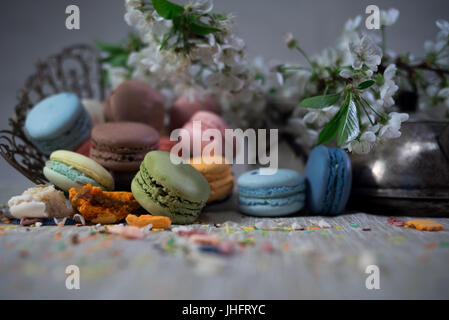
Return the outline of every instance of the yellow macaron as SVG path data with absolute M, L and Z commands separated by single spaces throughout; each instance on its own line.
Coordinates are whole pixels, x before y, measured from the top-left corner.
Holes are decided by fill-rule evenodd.
M 211 156 L 213 157 L 202 158 L 200 157 L 191 159 L 189 163 L 205 177 L 209 184 L 211 189 L 211 193 L 209 198 L 208 203 L 225 198 L 227 196 L 232 192 L 234 184 L 234 179 L 232 173 L 232 168 L 230 164 L 226 163 L 226 158 L 219 156 Z
M 89 184 L 100 187 L 104 190 L 114 190 L 114 181 L 112 176 L 105 168 L 93 160 L 80 154 L 74 152 L 62 150 L 59 150 L 52 153 L 44 168 L 44 175 L 48 180 L 63 190 L 67 191 L 73 188 L 77 188 Z

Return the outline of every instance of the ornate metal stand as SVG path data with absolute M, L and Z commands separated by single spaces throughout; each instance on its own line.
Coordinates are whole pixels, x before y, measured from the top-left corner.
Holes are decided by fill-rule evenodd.
M 105 91 L 101 83 L 101 76 L 102 70 L 99 52 L 89 45 L 76 45 L 65 49 L 60 53 L 36 64 L 36 72 L 27 79 L 25 85 L 18 95 L 18 103 L 15 108 L 13 116 L 9 121 L 10 130 L 0 130 L 0 154 L 7 162 L 25 176 L 36 184 L 48 183 L 41 171 L 48 157 L 36 150 L 27 139 L 23 130 L 27 112 L 39 101 L 46 97 L 59 92 L 72 92 L 83 98 L 90 98 L 103 100 Z

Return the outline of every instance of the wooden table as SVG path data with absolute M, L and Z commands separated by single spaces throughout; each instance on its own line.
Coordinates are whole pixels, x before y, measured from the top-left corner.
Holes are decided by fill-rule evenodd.
M 197 245 L 171 231 L 150 232 L 144 240 L 129 240 L 95 232 L 93 227 L 55 227 L 27 228 L 8 225 L 0 225 L 0 298 L 110 299 L 291 299 L 330 298 L 379 299 L 449 298 L 449 219 L 433 219 L 445 226 L 446 231 L 426 232 L 387 225 L 387 217 L 355 213 L 324 219 L 332 228 L 316 230 L 307 230 L 318 217 L 294 217 L 278 219 L 261 219 L 243 216 L 235 211 L 235 197 L 226 202 L 209 207 L 201 216 L 200 224 L 189 227 L 215 234 L 224 241 L 239 243 L 231 256 L 200 252 Z M 80 269 L 80 290 L 67 290 L 65 269 L 70 265 L 77 265 Z M 365 272 L 367 265 L 378 265 L 380 273 L 380 290 L 368 290 L 365 285 L 368 276 Z M 72 244 L 73 234 L 78 234 L 79 244 Z M 299 223 L 305 230 L 289 230 L 293 226 L 297 228 Z M 254 231 L 253 225 L 260 227 Z

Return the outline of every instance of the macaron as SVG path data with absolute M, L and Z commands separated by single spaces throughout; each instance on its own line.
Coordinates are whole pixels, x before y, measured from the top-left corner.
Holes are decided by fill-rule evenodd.
M 180 145 L 185 151 L 189 145 L 190 150 L 190 155 L 181 154 L 184 158 L 185 156 L 196 157 L 201 156 L 205 147 L 211 144 L 215 143 L 213 137 L 206 139 L 203 135 L 204 132 L 209 129 L 217 129 L 221 137 L 221 153 L 212 155 L 221 156 L 225 155 L 225 130 L 229 128 L 229 125 L 218 115 L 214 113 L 206 111 L 199 111 L 184 125 L 183 129 L 187 131 L 189 135 L 189 139 L 181 138 Z M 200 147 L 199 151 L 202 153 L 197 155 L 194 146 L 194 141 L 198 141 Z
M 84 108 L 80 100 L 75 94 L 69 93 L 61 93 L 49 97 L 41 101 L 32 108 L 27 115 L 25 123 L 25 133 L 28 138 L 35 146 L 39 151 L 47 155 L 56 150 L 62 149 L 67 150 L 74 150 L 82 144 L 89 137 L 92 126 L 92 122 L 90 116 Z
M 105 102 L 104 109 L 105 118 L 107 122 L 117 122 L 121 121 L 128 122 L 140 122 L 151 126 L 160 132 L 163 129 L 165 113 L 164 101 L 165 100 L 163 95 L 145 83 L 134 80 L 129 80 L 118 86 L 108 97 Z
M 90 150 L 90 157 L 107 169 L 113 172 L 113 175 L 116 179 L 116 188 L 126 190 L 130 189 L 131 182 L 137 172 L 139 171 L 140 165 L 147 153 L 153 150 L 157 150 L 159 146 L 159 134 L 155 129 L 148 125 L 142 123 L 132 122 L 111 122 L 97 125 L 93 128 L 91 137 L 92 147 Z
M 181 128 L 185 125 L 196 112 L 201 111 L 207 111 L 212 112 L 217 114 L 221 114 L 221 107 L 217 100 L 214 96 L 210 95 L 206 95 L 206 96 L 199 98 L 192 99 L 188 97 L 184 96 L 179 97 L 174 103 L 169 112 L 170 118 L 170 127 L 172 130 L 176 129 Z
M 352 182 L 352 170 L 350 158 L 344 150 L 339 148 L 329 148 L 322 146 L 318 146 L 312 150 L 306 165 L 305 172 L 307 184 L 307 202 L 309 210 L 314 214 L 336 215 L 343 211 L 347 203 L 350 194 Z
M 132 182 L 131 189 L 135 198 L 143 208 L 153 215 L 169 217 L 174 224 L 189 224 L 195 221 L 206 204 L 210 194 L 210 187 L 203 175 L 189 164 L 175 164 L 171 161 L 171 157 L 177 157 L 175 154 L 161 151 L 153 151 L 147 154 L 141 165 L 140 170 Z M 182 162 L 178 156 L 177 162 Z
M 54 151 L 50 156 L 50 160 L 46 162 L 43 172 L 46 178 L 55 185 L 61 189 L 68 192 L 72 188 L 79 188 L 85 185 L 90 184 L 94 186 L 99 187 L 104 190 L 114 190 L 114 182 L 113 178 L 109 172 L 99 164 L 93 160 L 80 154 L 74 152 L 63 150 Z
M 284 216 L 292 214 L 301 210 L 305 204 L 305 192 L 306 188 L 305 177 L 299 173 L 295 171 L 287 169 L 278 169 L 273 175 L 262 175 L 260 170 L 254 170 L 247 172 L 240 176 L 238 180 L 239 204 L 240 211 L 249 215 L 267 217 Z
M 214 156 L 216 157 L 209 157 L 205 158 L 201 157 L 191 159 L 190 164 L 204 176 L 208 182 L 210 186 L 211 192 L 208 202 L 209 203 L 226 198 L 230 193 L 231 195 L 234 184 L 234 179 L 232 173 L 232 167 L 230 164 L 226 163 L 226 159 L 223 157 Z

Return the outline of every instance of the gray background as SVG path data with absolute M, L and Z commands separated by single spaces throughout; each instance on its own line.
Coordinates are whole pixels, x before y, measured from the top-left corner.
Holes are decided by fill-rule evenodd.
M 292 31 L 300 41 L 302 47 L 311 54 L 318 52 L 325 47 L 333 45 L 347 19 L 363 13 L 368 4 L 376 4 L 382 9 L 397 7 L 401 13 L 399 21 L 389 32 L 389 48 L 400 51 L 410 51 L 418 56 L 423 54 L 423 44 L 426 39 L 433 39 L 437 30 L 434 21 L 441 18 L 449 20 L 449 4 L 448 0 L 408 1 L 379 0 L 375 1 L 345 0 L 301 0 L 217 0 L 215 7 L 218 12 L 230 12 L 235 13 L 239 32 L 247 43 L 250 56 L 261 55 L 270 58 L 292 61 L 301 61 L 300 57 L 284 48 L 281 36 L 288 31 Z M 0 16 L 1 62 L 0 93 L 0 127 L 5 128 L 16 101 L 16 94 L 28 75 L 33 72 L 35 62 L 57 52 L 65 46 L 77 43 L 90 43 L 95 40 L 112 41 L 119 41 L 129 32 L 123 19 L 124 0 L 26 0 L 3 2 Z M 7 165 L 6 161 L 0 160 L 0 185 L 2 193 L 2 200 L 22 191 L 26 180 Z M 65 7 L 70 4 L 78 4 L 81 10 L 81 31 L 68 31 L 65 27 Z

